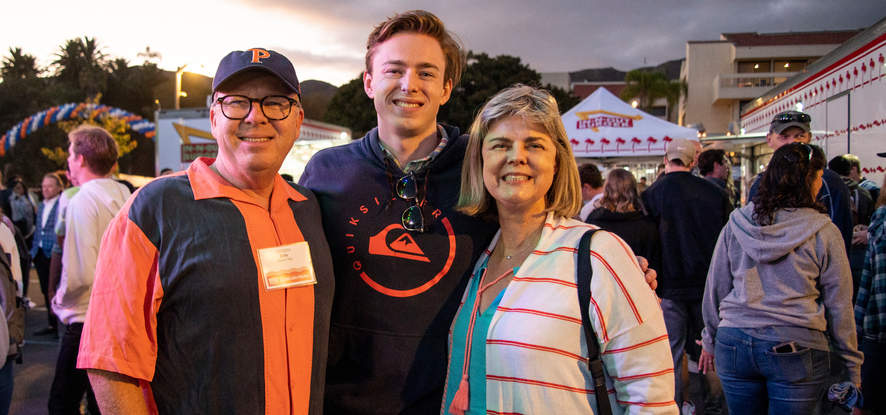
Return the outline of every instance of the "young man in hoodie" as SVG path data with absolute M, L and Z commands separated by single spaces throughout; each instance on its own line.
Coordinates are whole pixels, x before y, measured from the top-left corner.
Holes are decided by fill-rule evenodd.
M 437 122 L 437 111 L 447 102 L 462 73 L 465 58 L 459 45 L 437 17 L 426 11 L 410 11 L 395 16 L 378 25 L 368 37 L 364 91 L 374 102 L 379 126 L 351 144 L 320 151 L 309 162 L 299 182 L 316 193 L 322 209 L 323 223 L 334 260 L 336 289 L 333 307 L 325 406 L 327 413 L 425 414 L 439 412 L 446 369 L 446 337 L 469 272 L 479 252 L 488 245 L 496 226 L 454 211 L 466 141 L 460 130 Z
M 83 326 L 90 297 L 102 235 L 112 219 L 131 195 L 128 189 L 109 177 L 112 168 L 118 157 L 117 143 L 107 131 L 99 127 L 83 125 L 70 132 L 67 164 L 73 181 L 80 184 L 80 190 L 69 202 L 65 220 L 66 225 L 60 284 L 52 300 L 52 309 L 64 327 L 55 374 L 50 391 L 49 414 L 62 414 L 77 413 L 85 392 L 90 413 L 99 413 L 85 370 L 77 369 L 76 365 Z

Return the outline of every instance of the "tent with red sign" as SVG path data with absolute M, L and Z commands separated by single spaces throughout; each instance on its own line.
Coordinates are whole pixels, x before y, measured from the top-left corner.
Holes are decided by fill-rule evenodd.
M 561 116 L 575 157 L 618 157 L 659 156 L 664 154 L 666 143 L 675 138 L 682 138 L 697 140 L 697 130 L 680 126 L 651 115 L 632 107 L 601 86 L 577 105 Z

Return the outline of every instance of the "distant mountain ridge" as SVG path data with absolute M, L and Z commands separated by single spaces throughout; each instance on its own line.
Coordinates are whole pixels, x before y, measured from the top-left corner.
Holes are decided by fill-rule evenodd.
M 624 82 L 625 76 L 627 72 L 618 70 L 612 67 L 604 68 L 593 68 L 570 72 L 569 73 L 570 82 Z M 651 71 L 663 72 L 667 78 L 673 80 L 679 79 L 681 65 L 684 58 L 667 61 L 659 65 L 636 68 L 636 70 Z
M 315 80 L 307 80 L 300 82 L 302 103 L 305 113 L 305 118 L 322 121 L 330 101 L 337 91 L 338 87 L 323 81 Z

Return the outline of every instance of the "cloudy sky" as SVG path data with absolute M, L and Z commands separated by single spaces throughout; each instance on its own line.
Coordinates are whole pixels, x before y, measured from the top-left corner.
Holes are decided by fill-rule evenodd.
M 138 53 L 149 47 L 163 55 L 158 65 L 168 70 L 186 64 L 191 71 L 212 75 L 219 59 L 230 50 L 260 46 L 277 50 L 292 58 L 301 79 L 318 79 L 339 85 L 357 76 L 362 71 L 366 37 L 375 24 L 398 11 L 423 8 L 440 16 L 468 49 L 489 53 L 517 55 L 539 72 L 573 71 L 588 68 L 612 66 L 622 71 L 684 57 L 687 40 L 716 40 L 722 32 L 776 32 L 864 28 L 886 17 L 886 2 L 879 0 L 827 1 L 823 0 L 707 0 L 703 1 L 651 0 L 606 1 L 590 0 L 450 0 L 446 1 L 412 0 L 375 1 L 369 0 L 165 0 L 122 2 L 118 0 L 64 1 L 19 0 L 5 4 L 0 23 L 0 54 L 7 57 L 9 47 L 19 47 L 38 58 L 39 64 L 50 64 L 63 41 L 80 36 L 95 37 L 107 55 L 141 63 Z

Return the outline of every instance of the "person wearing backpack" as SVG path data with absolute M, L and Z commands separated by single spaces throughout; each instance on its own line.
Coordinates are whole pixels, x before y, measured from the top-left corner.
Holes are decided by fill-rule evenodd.
M 7 415 L 10 406 L 13 388 L 13 365 L 15 361 L 21 362 L 20 351 L 24 336 L 24 308 L 21 300 L 19 287 L 20 281 L 16 281 L 13 272 L 17 267 L 10 264 L 17 264 L 9 252 L 16 252 L 15 241 L 11 231 L 4 225 L 0 224 L 0 244 L 5 252 L 0 252 L 0 311 L 0 356 L 4 356 L 0 370 L 0 415 Z

